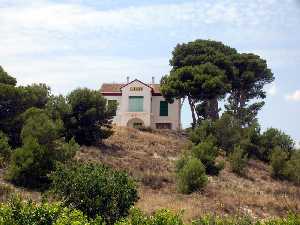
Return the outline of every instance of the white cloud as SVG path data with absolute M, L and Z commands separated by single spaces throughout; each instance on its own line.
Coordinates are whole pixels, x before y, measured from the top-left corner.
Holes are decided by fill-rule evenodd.
M 292 101 L 300 101 L 300 90 L 296 90 L 296 91 L 292 93 L 287 95 L 286 98 L 287 100 Z
M 125 8 L 108 10 L 102 10 L 81 4 L 71 3 L 57 3 L 44 0 L 28 1 L 17 0 L 4 4 L 0 6 L 0 53 L 7 55 L 42 52 L 51 50 L 61 47 L 68 47 L 65 39 L 71 40 L 78 39 L 82 36 L 90 34 L 89 38 L 93 36 L 98 38 L 97 45 L 109 38 L 119 36 L 124 32 L 132 31 L 141 32 L 147 29 L 153 30 L 160 28 L 176 28 L 180 30 L 185 29 L 186 25 L 197 30 L 203 25 L 224 24 L 233 27 L 240 26 L 247 27 L 266 24 L 271 21 L 271 24 L 281 23 L 282 25 L 294 23 L 292 15 L 283 3 L 280 3 L 284 9 L 276 6 L 275 1 L 263 1 L 257 0 L 249 2 L 227 0 L 208 2 L 203 0 L 199 1 L 193 0 L 184 3 L 162 4 L 157 4 L 142 6 L 133 6 Z
M 277 87 L 275 83 L 273 83 L 269 85 L 266 90 L 267 94 L 271 96 L 275 96 L 277 93 L 278 92 Z
M 78 87 L 86 87 L 94 89 L 99 89 L 102 82 L 125 82 L 127 75 L 132 79 L 136 78 L 146 81 L 144 82 L 151 81 L 151 77 L 154 76 L 159 83 L 160 77 L 169 71 L 168 58 L 137 59 L 132 59 L 116 57 L 111 57 L 76 55 L 74 56 L 66 56 L 43 59 L 26 59 L 18 62 L 18 59 L 12 60 L 3 64 L 6 71 L 13 76 L 16 77 L 19 85 L 27 85 L 33 83 L 45 83 L 52 88 L 53 93 L 58 94 L 58 93 L 65 94 Z

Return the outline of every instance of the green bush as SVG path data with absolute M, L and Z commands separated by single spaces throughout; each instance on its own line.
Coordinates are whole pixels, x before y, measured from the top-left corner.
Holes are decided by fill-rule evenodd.
M 117 106 L 114 104 L 107 104 L 106 98 L 103 98 L 99 91 L 95 91 L 86 88 L 82 89 L 77 89 L 71 92 L 67 97 L 67 101 L 70 105 L 71 111 L 68 119 L 65 119 L 65 123 L 66 135 L 68 139 L 74 137 L 76 141 L 81 145 L 96 145 L 103 139 L 108 138 L 112 134 L 111 125 L 111 120 L 115 114 L 116 108 Z
M 8 164 L 8 160 L 9 162 L 11 156 L 12 150 L 9 144 L 8 143 L 8 138 L 1 130 L 0 132 L 0 167 L 6 166 Z
M 52 193 L 66 204 L 82 211 L 87 215 L 94 218 L 98 215 L 103 216 L 107 223 L 111 224 L 122 217 L 126 216 L 130 208 L 138 199 L 135 183 L 130 179 L 126 173 L 115 171 L 102 165 L 72 163 L 67 165 L 60 165 L 54 173 L 50 176 L 52 181 Z
M 286 177 L 291 181 L 297 183 L 295 184 L 300 184 L 300 152 L 299 150 L 295 152 L 294 152 L 291 157 L 286 163 L 286 167 L 284 172 L 285 176 Z
M 246 169 L 248 161 L 247 155 L 245 154 L 243 150 L 240 146 L 236 146 L 234 149 L 234 150 L 231 154 L 230 152 L 229 159 L 230 165 L 232 172 L 233 172 L 239 175 L 244 176 L 246 173 Z
M 216 164 L 215 160 L 216 160 L 219 151 L 217 146 L 214 143 L 213 139 L 211 138 L 207 138 L 206 140 L 200 143 L 192 148 L 192 154 L 193 156 L 201 161 L 205 167 L 206 173 L 212 175 L 218 175 L 220 170 L 223 169 L 222 164 Z
M 292 214 L 285 218 L 276 218 L 267 220 L 257 221 L 256 221 L 251 218 L 247 216 L 239 217 L 226 217 L 210 216 L 212 215 L 205 216 L 197 220 L 192 222 L 192 225 L 296 225 L 300 224 L 300 217 L 297 215 Z
M 12 159 L 7 174 L 7 178 L 17 185 L 39 188 L 45 187 L 49 184 L 48 173 L 54 170 L 56 162 L 64 162 L 72 158 L 79 148 L 78 144 L 72 139 L 67 143 L 64 142 L 63 138 L 60 138 L 60 133 L 62 125 L 59 121 L 52 121 L 43 110 L 36 109 L 32 108 L 32 109 L 27 110 L 23 116 L 25 121 L 25 123 L 21 133 L 23 144 L 23 146 L 15 150 L 12 155 Z
M 281 148 L 282 150 L 286 151 L 288 158 L 290 157 L 292 153 L 295 149 L 295 144 L 291 137 L 283 132 L 279 130 L 274 128 L 271 128 L 267 130 L 261 135 L 260 145 L 261 143 L 260 152 L 260 159 L 269 163 L 272 152 L 277 146 Z
M 201 161 L 193 157 L 187 157 L 185 162 L 180 163 L 178 163 L 182 165 L 181 169 L 178 165 L 177 178 L 177 183 L 179 191 L 183 193 L 188 194 L 201 189 L 202 188 L 207 184 L 208 179 L 205 173 L 205 168 Z
M 17 197 L 13 197 L 9 202 L 0 204 L 0 224 L 7 225 L 71 225 L 106 225 L 100 217 L 99 217 L 94 220 L 92 220 L 85 216 L 81 211 L 67 208 L 58 203 L 54 204 L 45 203 L 39 204 L 32 202 L 23 201 Z
M 271 173 L 273 177 L 278 178 L 285 178 L 285 174 L 287 157 L 288 157 L 286 152 L 278 146 L 276 146 L 272 151 L 270 164 L 271 168 Z
M 238 144 L 242 138 L 242 130 L 239 126 L 238 122 L 232 116 L 225 112 L 220 119 L 214 121 L 208 120 L 201 121 L 201 123 L 194 130 L 189 133 L 190 140 L 195 144 L 198 144 L 205 141 L 208 138 L 213 138 L 213 140 L 217 145 L 220 148 L 228 153 L 233 152 L 234 145 Z
M 140 210 L 133 208 L 130 212 L 129 216 L 126 218 L 114 224 L 117 225 L 184 225 L 183 221 L 180 215 L 171 213 L 169 210 L 163 209 L 160 210 L 155 212 L 153 216 L 148 216 L 141 212 Z

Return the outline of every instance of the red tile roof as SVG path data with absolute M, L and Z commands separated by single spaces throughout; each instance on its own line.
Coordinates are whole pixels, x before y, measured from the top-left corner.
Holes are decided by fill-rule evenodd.
M 121 88 L 125 85 L 127 85 L 124 83 L 103 83 L 100 89 L 101 94 L 102 93 L 121 93 Z M 146 84 L 149 86 L 153 89 L 153 93 L 156 94 L 160 94 L 160 84 Z

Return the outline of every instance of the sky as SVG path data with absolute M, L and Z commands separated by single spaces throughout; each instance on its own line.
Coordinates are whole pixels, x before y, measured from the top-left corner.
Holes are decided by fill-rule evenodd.
M 250 1 L 220 0 L 135 0 L 15 0 L 0 0 L 0 64 L 8 73 L 17 78 L 19 86 L 34 83 L 47 83 L 55 94 L 67 94 L 72 90 L 78 87 L 86 87 L 98 90 L 103 82 L 125 82 L 128 75 L 132 79 L 137 78 L 145 82 L 150 82 L 153 75 L 158 83 L 161 77 L 170 71 L 169 61 L 172 51 L 176 44 L 192 41 L 196 39 L 210 39 L 220 41 L 236 49 L 240 52 L 251 52 L 257 54 L 266 59 L 276 78 L 274 82 L 266 87 L 267 95 L 266 104 L 258 116 L 263 130 L 269 127 L 278 128 L 288 133 L 298 142 L 300 141 L 300 74 L 299 70 L 300 62 L 300 0 L 254 0 Z M 192 121 L 189 110 L 186 104 L 183 109 L 182 123 L 186 127 Z

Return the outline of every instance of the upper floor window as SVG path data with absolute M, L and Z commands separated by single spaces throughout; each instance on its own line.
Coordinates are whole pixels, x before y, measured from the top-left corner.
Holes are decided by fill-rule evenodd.
M 143 96 L 129 96 L 129 112 L 143 112 L 144 98 Z
M 160 116 L 168 116 L 168 102 L 164 101 L 160 101 Z

